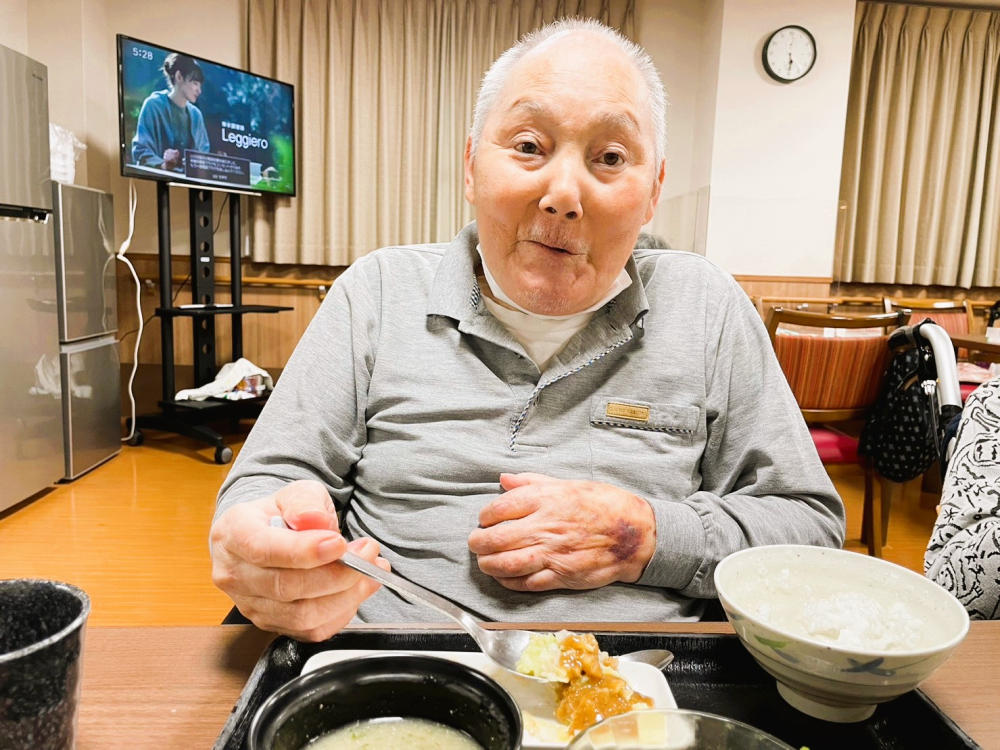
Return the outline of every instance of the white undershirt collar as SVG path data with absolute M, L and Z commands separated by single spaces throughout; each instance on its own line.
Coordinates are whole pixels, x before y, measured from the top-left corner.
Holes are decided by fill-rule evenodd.
M 597 302 L 586 309 L 570 315 L 556 316 L 547 316 L 534 313 L 522 307 L 515 302 L 505 293 L 491 273 L 489 269 L 480 244 L 477 244 L 477 250 L 481 259 L 484 275 L 494 297 L 521 312 L 532 317 L 545 320 L 566 320 L 582 314 L 596 311 L 631 285 L 633 281 L 624 267 L 604 296 Z
M 601 300 L 585 310 L 570 315 L 550 316 L 535 314 L 518 305 L 504 292 L 489 270 L 480 245 L 477 245 L 485 278 L 493 296 L 516 309 L 510 309 L 484 295 L 483 302 L 496 319 L 505 327 L 524 348 L 529 357 L 543 372 L 550 361 L 565 348 L 571 338 L 586 327 L 599 309 L 633 283 L 631 277 L 624 269 Z

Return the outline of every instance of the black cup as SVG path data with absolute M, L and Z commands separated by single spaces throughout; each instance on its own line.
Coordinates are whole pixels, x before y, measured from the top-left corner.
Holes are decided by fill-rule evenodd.
M 80 694 L 81 655 L 85 625 L 90 611 L 90 600 L 82 590 L 68 584 L 41 580 L 2 580 L 0 584 L 0 748 L 7 750 L 61 750 L 74 747 L 77 708 Z
M 260 707 L 252 722 L 249 735 L 250 750 L 298 750 L 314 739 L 346 725 L 369 719 L 400 717 L 425 719 L 452 727 L 468 734 L 486 750 L 518 750 L 521 746 L 522 724 L 520 711 L 509 694 L 492 679 L 468 666 L 437 657 L 405 654 L 386 654 L 337 662 L 296 678 L 280 688 Z

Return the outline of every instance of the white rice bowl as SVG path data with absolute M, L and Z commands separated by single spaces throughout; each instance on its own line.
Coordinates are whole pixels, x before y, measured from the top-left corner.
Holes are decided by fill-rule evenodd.
M 910 570 L 880 559 L 838 549 L 793 545 L 777 545 L 745 549 L 729 556 L 716 567 L 715 582 L 720 600 L 737 635 L 759 664 L 778 680 L 778 692 L 793 706 L 814 717 L 837 722 L 861 721 L 872 715 L 877 703 L 888 701 L 916 687 L 946 661 L 968 632 L 969 617 L 961 603 L 937 584 Z

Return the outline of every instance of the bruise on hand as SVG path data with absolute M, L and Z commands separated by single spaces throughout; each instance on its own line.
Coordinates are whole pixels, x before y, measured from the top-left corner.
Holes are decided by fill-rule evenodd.
M 632 559 L 644 540 L 644 531 L 623 519 L 618 519 L 615 525 L 607 530 L 606 534 L 615 541 L 609 550 L 618 562 L 625 562 Z

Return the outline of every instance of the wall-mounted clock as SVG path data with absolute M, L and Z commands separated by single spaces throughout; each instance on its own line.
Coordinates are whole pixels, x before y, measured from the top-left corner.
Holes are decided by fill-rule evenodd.
M 770 77 L 782 83 L 789 83 L 802 78 L 811 70 L 816 61 L 817 51 L 815 39 L 810 32 L 801 26 L 790 25 L 774 31 L 764 44 L 762 56 L 763 67 Z

